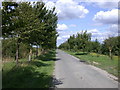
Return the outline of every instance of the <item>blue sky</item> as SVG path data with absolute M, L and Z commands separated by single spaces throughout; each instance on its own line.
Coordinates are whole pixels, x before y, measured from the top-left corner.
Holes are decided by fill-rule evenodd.
M 58 15 L 58 26 L 57 31 L 58 29 L 59 36 L 57 40 L 57 46 L 58 46 L 62 43 L 66 41 L 70 36 L 71 35 L 79 33 L 83 30 L 83 31 L 87 30 L 89 32 L 87 33 L 92 33 L 92 40 L 95 40 L 96 38 L 101 42 L 105 39 L 109 37 L 110 36 L 117 36 L 118 34 L 118 24 L 117 26 L 118 18 L 118 14 L 117 3 L 115 2 L 79 2 L 76 0 L 67 0 L 69 1 L 61 0 L 56 0 L 53 5 L 52 4 L 52 2 L 50 1 L 47 2 L 47 5 L 50 6 L 49 8 L 52 6 L 56 6 L 57 7 Z M 60 10 L 60 14 L 59 12 Z M 88 11 L 85 11 L 86 10 Z
M 81 33 L 82 29 L 83 31 L 87 30 L 89 32 L 87 33 L 92 33 L 92 40 L 94 41 L 96 38 L 101 42 L 105 39 L 111 36 L 117 36 L 118 34 L 118 24 L 117 26 L 118 18 L 118 7 L 117 2 L 109 2 L 105 1 L 99 2 L 81 2 L 77 0 L 66 0 L 68 1 L 62 0 L 54 0 L 50 1 L 46 1 L 46 5 L 48 8 L 49 9 L 54 6 L 56 7 L 56 11 L 58 14 L 58 25 L 57 29 L 59 36 L 57 39 L 57 46 L 58 46 L 62 43 L 66 41 L 70 36 L 71 35 L 79 33 Z
M 87 30 L 89 32 L 87 33 L 92 33 L 92 40 L 95 40 L 96 38 L 101 42 L 105 39 L 109 37 L 110 36 L 117 36 L 118 34 L 118 23 L 117 25 L 118 19 L 118 0 L 99 0 L 101 1 L 95 0 L 89 0 L 89 3 L 88 0 L 42 0 L 46 3 L 46 7 L 49 9 L 53 8 L 55 5 L 56 9 L 56 12 L 58 16 L 58 22 L 57 29 L 59 36 L 57 39 L 57 46 L 58 46 L 62 43 L 66 41 L 70 36 L 71 35 L 79 33 L 81 33 L 82 29 L 83 31 Z M 28 1 L 37 1 L 35 0 L 25 0 Z M 40 0 L 36 0 L 38 1 Z M 85 2 L 82 2 L 83 1 Z

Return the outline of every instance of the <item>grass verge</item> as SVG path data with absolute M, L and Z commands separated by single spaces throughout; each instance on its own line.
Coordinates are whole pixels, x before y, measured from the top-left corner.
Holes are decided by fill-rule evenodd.
M 18 65 L 15 64 L 15 62 L 7 62 L 3 64 L 3 70 L 2 74 L 3 78 L 2 77 L 3 84 L 3 88 L 47 88 L 51 87 L 52 83 L 52 76 L 54 67 L 55 55 L 55 51 L 50 51 L 50 52 L 44 55 L 42 55 L 34 59 L 30 62 L 26 62 L 28 61 L 25 59 L 18 60 L 20 61 Z
M 118 77 L 118 56 L 113 56 L 113 60 L 112 60 L 106 55 L 99 54 L 93 53 L 78 52 L 64 51 L 74 56 L 87 63 L 88 64 L 90 64 L 100 68 L 107 71 L 109 73 L 114 75 Z

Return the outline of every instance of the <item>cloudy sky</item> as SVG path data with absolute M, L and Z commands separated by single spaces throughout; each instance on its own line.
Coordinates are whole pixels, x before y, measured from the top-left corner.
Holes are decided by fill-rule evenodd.
M 110 2 L 103 0 L 100 2 L 87 2 L 89 1 L 83 2 L 79 0 L 54 0 L 48 1 L 46 0 L 46 6 L 49 10 L 50 9 L 54 6 L 56 7 L 56 11 L 58 16 L 58 21 L 57 30 L 59 34 L 59 37 L 57 39 L 57 46 L 66 41 L 70 36 L 71 35 L 79 33 L 83 30 L 83 31 L 87 30 L 89 32 L 87 33 L 92 33 L 92 40 L 95 40 L 96 38 L 101 42 L 108 37 L 113 36 L 117 36 L 118 34 L 118 2 Z
M 110 36 L 117 36 L 118 34 L 118 0 L 99 0 L 99 3 L 98 0 L 84 0 L 84 3 L 83 0 L 42 0 L 46 3 L 46 7 L 49 9 L 53 8 L 55 5 L 56 9 L 56 12 L 58 16 L 58 20 L 57 29 L 59 36 L 57 39 L 57 46 L 58 46 L 62 43 L 66 41 L 70 36 L 71 35 L 79 33 L 83 30 L 83 31 L 87 30 L 89 32 L 87 33 L 92 33 L 92 40 L 95 40 L 96 38 L 101 42 L 105 39 Z M 35 0 L 25 0 L 28 1 L 37 1 Z

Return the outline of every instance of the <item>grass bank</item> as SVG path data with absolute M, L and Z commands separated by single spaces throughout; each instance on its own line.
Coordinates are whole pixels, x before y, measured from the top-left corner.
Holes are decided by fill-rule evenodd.
M 112 60 L 106 55 L 99 54 L 93 53 L 79 52 L 78 52 L 64 51 L 80 59 L 81 61 L 86 63 L 89 64 L 93 65 L 107 71 L 109 73 L 114 75 L 118 77 L 118 56 L 113 56 L 113 60 Z
M 47 88 L 51 87 L 52 83 L 52 76 L 54 68 L 55 55 L 55 51 L 48 51 L 50 52 L 44 55 L 41 55 L 35 58 L 30 62 L 29 63 L 26 59 L 22 59 L 18 60 L 20 61 L 18 65 L 14 64 L 16 63 L 12 61 L 11 62 L 7 62 L 3 63 L 3 74 L 2 72 L 3 78 L 2 77 L 3 81 L 3 88 Z

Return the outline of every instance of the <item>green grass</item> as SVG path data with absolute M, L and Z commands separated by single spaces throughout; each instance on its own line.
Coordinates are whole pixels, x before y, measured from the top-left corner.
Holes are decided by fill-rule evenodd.
M 30 62 L 26 62 L 28 61 L 25 59 L 21 59 L 18 65 L 15 64 L 15 62 L 7 62 L 3 64 L 3 79 L 2 77 L 3 81 L 3 88 L 48 88 L 52 86 L 52 76 L 54 68 L 55 52 L 56 51 L 50 51 L 50 52 L 44 55 L 42 55 L 34 59 Z
M 68 53 L 80 59 L 80 60 L 84 60 L 87 64 L 90 64 L 100 68 L 107 71 L 109 73 L 114 75 L 118 77 L 118 56 L 114 56 L 112 61 L 107 55 L 103 55 L 94 53 L 89 53 L 77 52 L 65 51 Z

